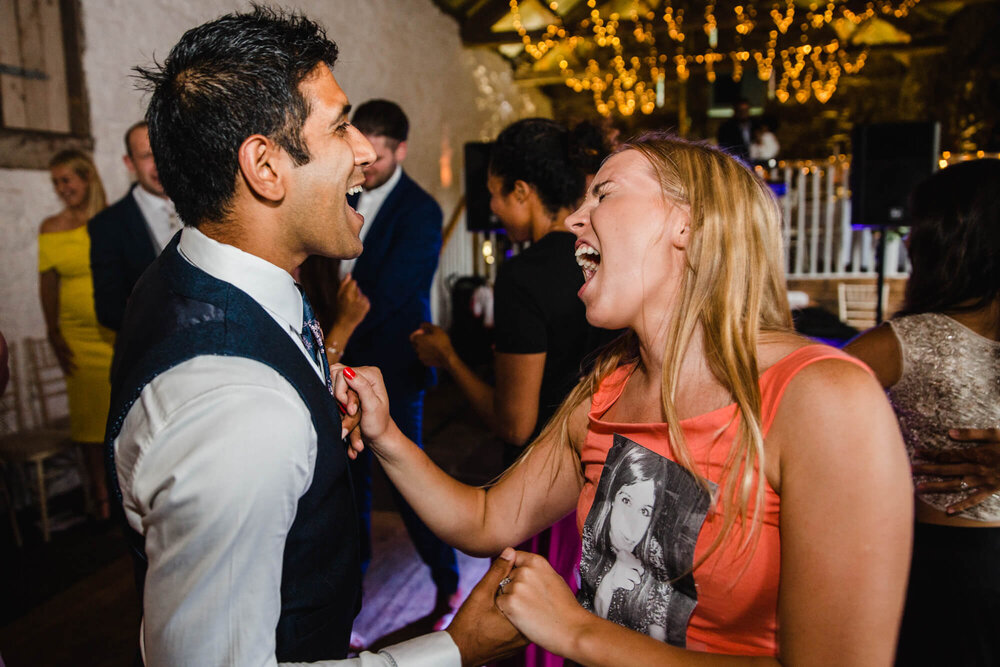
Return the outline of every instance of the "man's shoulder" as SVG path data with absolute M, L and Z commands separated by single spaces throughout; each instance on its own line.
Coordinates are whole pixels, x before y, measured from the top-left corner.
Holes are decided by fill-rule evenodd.
M 270 397 L 266 402 L 271 412 L 285 413 L 294 416 L 308 415 L 308 409 L 290 382 L 276 370 L 263 362 L 240 356 L 218 355 L 197 355 L 174 366 L 157 375 L 143 390 L 144 394 L 156 396 L 155 404 L 159 412 L 169 414 L 185 406 L 214 395 L 215 400 L 225 403 L 238 413 L 246 412 L 247 399 L 251 396 Z
M 121 198 L 98 213 L 89 221 L 88 225 L 91 230 L 105 228 L 116 225 L 121 225 L 130 223 L 137 215 L 141 216 L 141 212 L 136 204 L 131 187 L 128 192 Z
M 435 211 L 440 214 L 441 209 L 436 200 L 423 188 L 403 171 L 395 189 L 401 198 L 405 199 L 408 207 L 426 207 Z

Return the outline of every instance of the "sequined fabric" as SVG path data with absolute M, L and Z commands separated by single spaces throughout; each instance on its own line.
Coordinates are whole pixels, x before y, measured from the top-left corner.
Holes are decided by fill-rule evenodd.
M 914 449 L 956 449 L 975 445 L 953 441 L 947 437 L 948 428 L 990 428 L 1000 426 L 1000 343 L 984 338 L 947 316 L 935 313 L 926 313 L 889 320 L 900 344 L 903 363 L 902 378 L 887 392 L 896 412 L 911 461 L 915 461 Z M 1000 494 L 994 494 L 984 502 L 957 515 L 969 519 L 983 521 L 1000 521 Z M 969 496 L 971 492 L 955 493 L 925 493 L 919 497 L 934 508 L 944 511 L 949 505 Z M 938 479 L 930 476 L 917 476 L 915 482 Z

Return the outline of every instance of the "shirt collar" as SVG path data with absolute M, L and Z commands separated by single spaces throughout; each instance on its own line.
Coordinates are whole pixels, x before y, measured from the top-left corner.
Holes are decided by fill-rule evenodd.
M 194 265 L 217 279 L 230 283 L 248 295 L 275 317 L 290 327 L 293 332 L 300 332 L 303 321 L 303 309 L 301 295 L 291 274 L 263 259 L 243 251 L 231 245 L 221 243 L 207 236 L 194 227 L 184 226 L 178 246 L 182 256 Z
M 141 205 L 150 208 L 161 211 L 168 215 L 173 212 L 174 208 L 171 200 L 165 197 L 160 197 L 149 192 L 139 184 L 137 183 L 133 189 L 133 195 Z

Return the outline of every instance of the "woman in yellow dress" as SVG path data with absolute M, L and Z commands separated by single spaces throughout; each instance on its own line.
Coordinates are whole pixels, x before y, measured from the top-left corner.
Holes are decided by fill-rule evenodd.
M 49 163 L 53 186 L 66 208 L 41 222 L 39 238 L 40 297 L 49 340 L 65 375 L 68 389 L 71 437 L 83 445 L 93 494 L 99 518 L 107 518 L 109 505 L 103 462 L 103 439 L 110 399 L 109 375 L 113 349 L 114 333 L 98 324 L 95 313 L 89 255 L 90 241 L 87 230 L 87 221 L 106 206 L 106 199 L 102 183 L 91 158 L 80 151 L 66 150 L 57 154 Z

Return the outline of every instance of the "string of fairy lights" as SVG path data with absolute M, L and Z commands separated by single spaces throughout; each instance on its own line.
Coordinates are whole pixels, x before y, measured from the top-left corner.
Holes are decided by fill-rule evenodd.
M 628 117 L 637 111 L 647 114 L 663 104 L 665 79 L 670 75 L 687 82 L 693 68 L 702 69 L 708 82 L 715 81 L 720 64 L 729 61 L 732 80 L 739 81 L 750 63 L 762 81 L 773 81 L 773 94 L 781 104 L 791 100 L 802 104 L 813 98 L 825 104 L 835 92 L 841 76 L 860 72 L 868 57 L 867 49 L 849 50 L 842 35 L 876 17 L 905 17 L 920 0 L 870 0 L 862 11 L 852 11 L 843 0 L 811 3 L 805 10 L 793 0 L 776 0 L 769 4 L 731 0 L 694 3 L 677 0 L 663 0 L 656 9 L 639 0 L 634 0 L 626 12 L 610 11 L 608 2 L 599 8 L 597 0 L 587 0 L 589 15 L 572 26 L 563 25 L 557 0 L 547 3 L 557 20 L 547 26 L 539 38 L 533 39 L 522 22 L 519 0 L 510 0 L 513 24 L 528 54 L 538 61 L 560 46 L 560 53 L 572 52 L 585 65 L 574 68 L 564 56 L 557 65 L 566 85 L 578 92 L 591 92 L 597 111 L 606 117 L 615 112 Z

